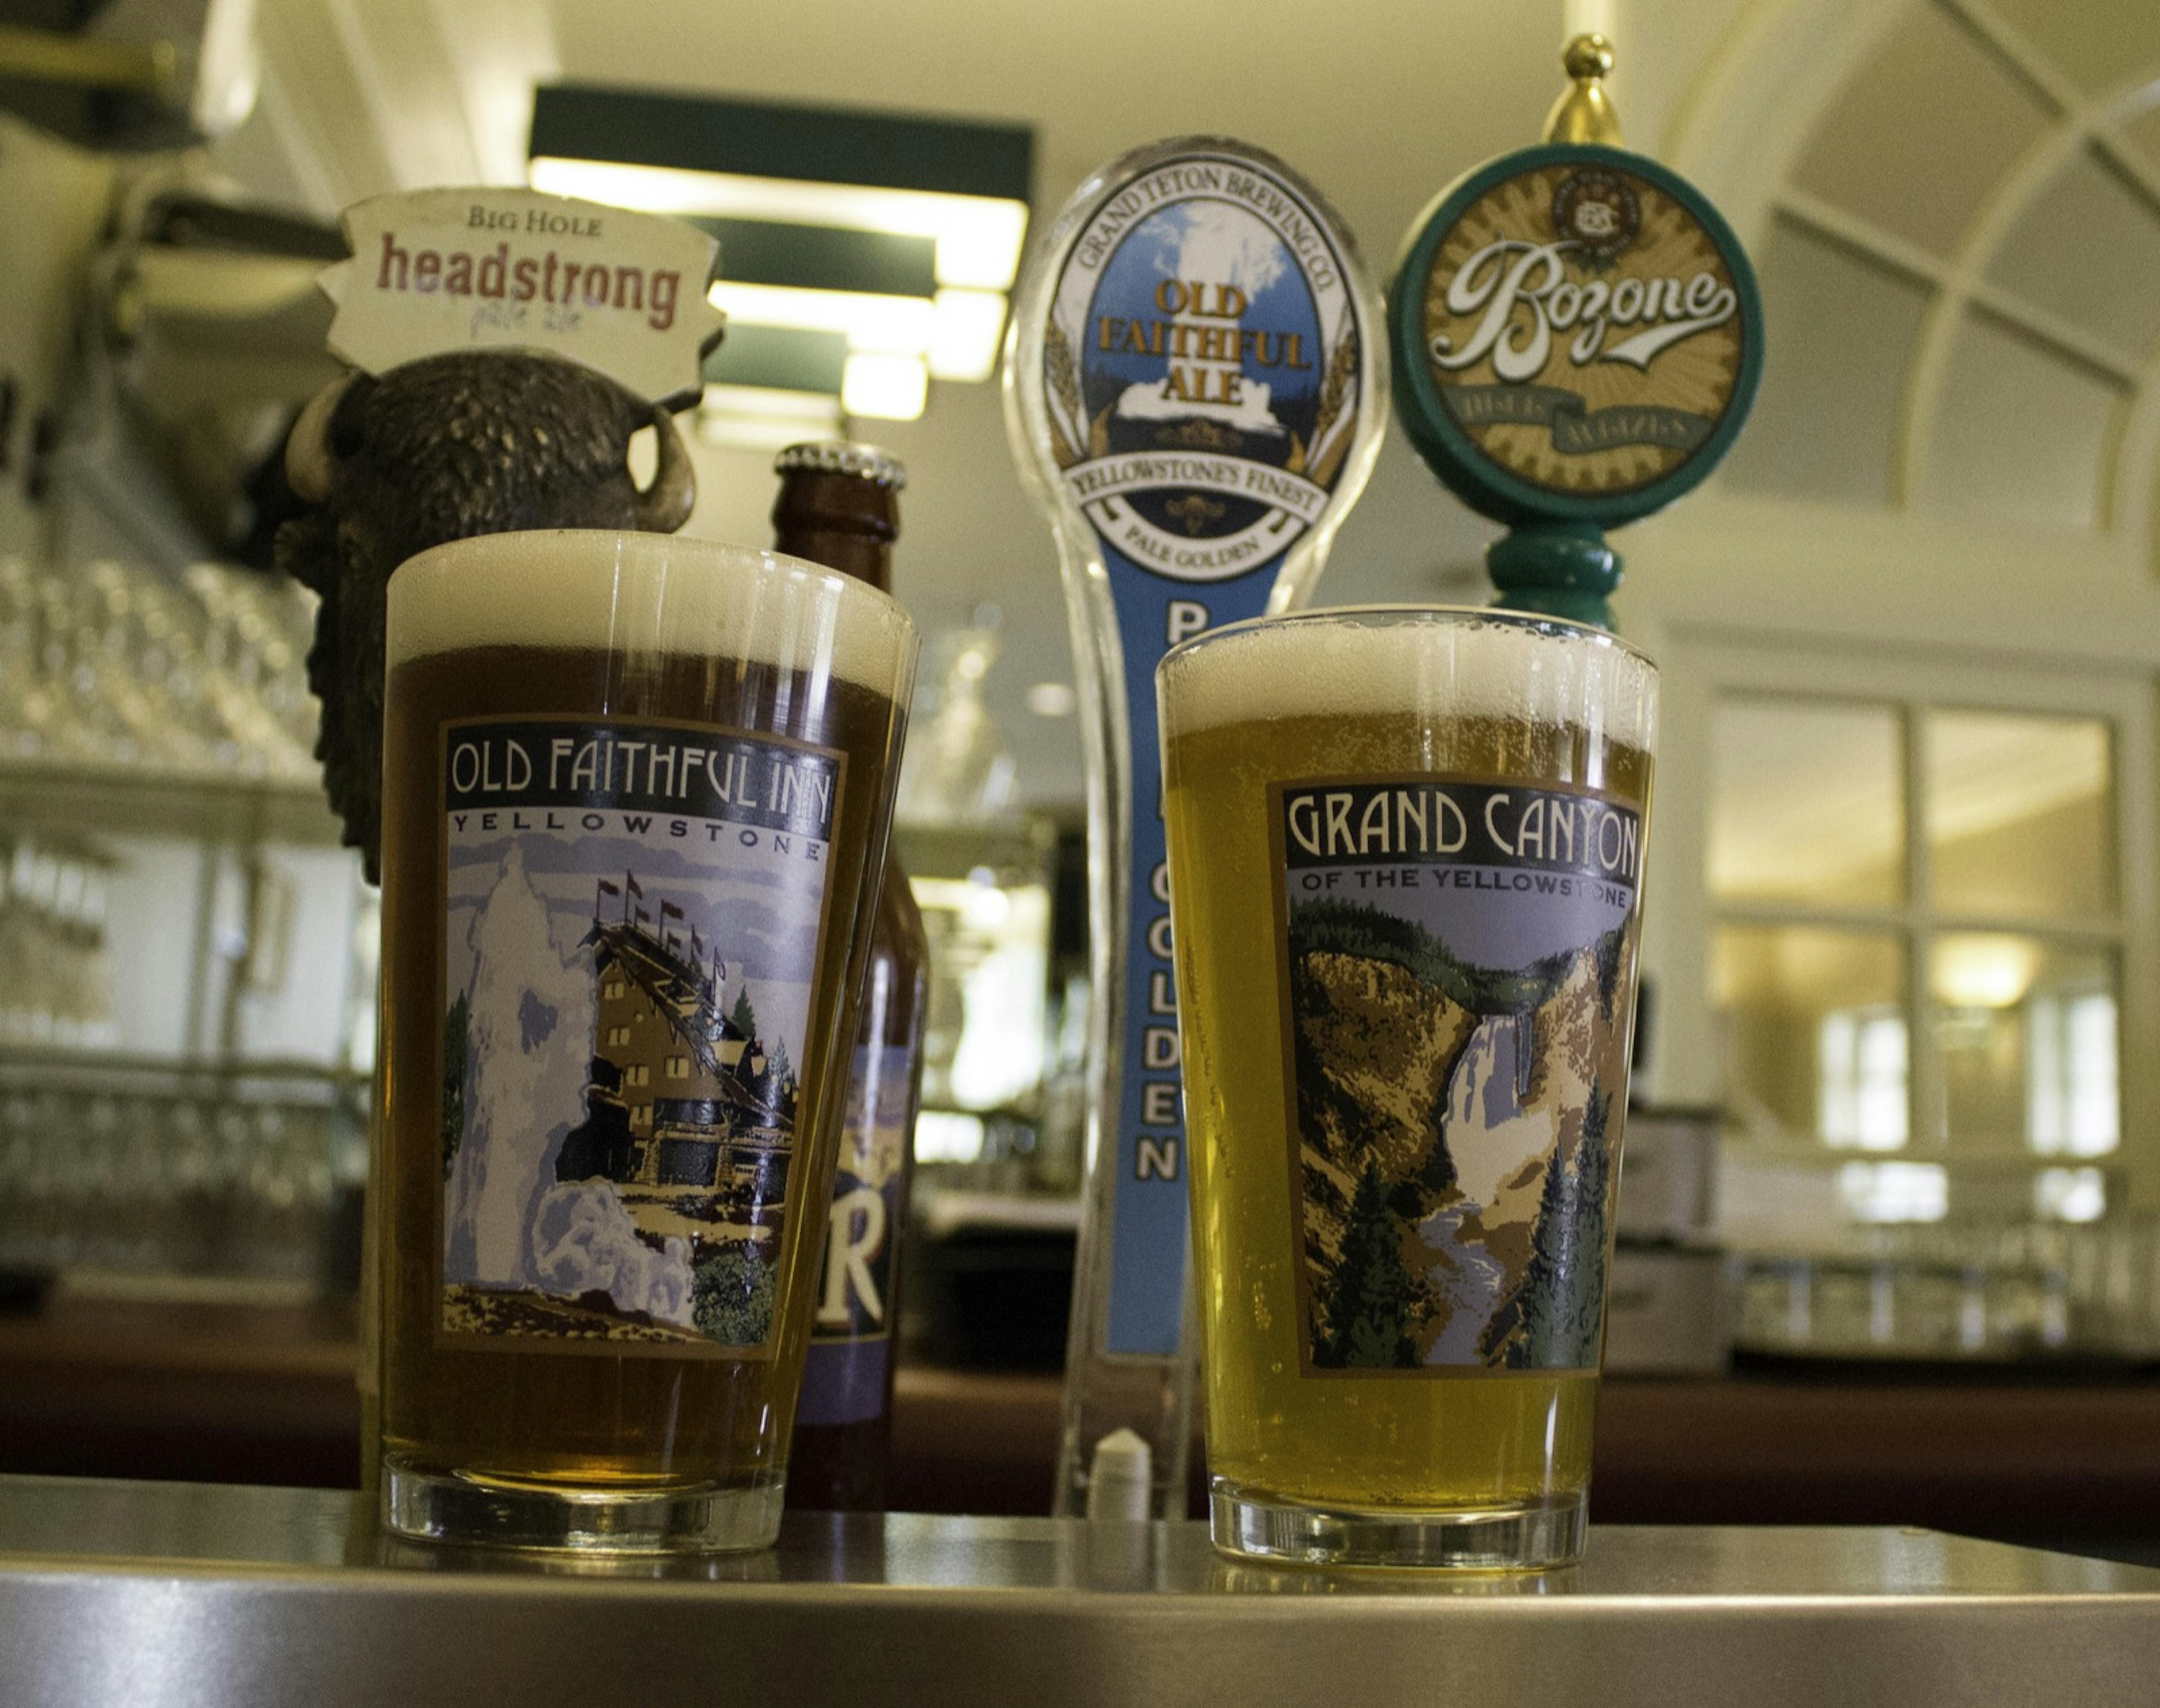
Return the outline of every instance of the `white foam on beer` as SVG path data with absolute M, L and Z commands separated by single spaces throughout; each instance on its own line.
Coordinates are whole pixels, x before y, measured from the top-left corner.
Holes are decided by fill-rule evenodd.
M 1353 607 L 1340 613 L 1321 610 L 1228 629 L 1166 662 L 1162 673 L 1166 729 L 1185 735 L 1230 723 L 1283 717 L 1359 717 L 1423 707 L 1447 714 L 1560 723 L 1586 722 L 1611 741 L 1646 749 L 1655 745 L 1657 669 L 1645 657 L 1602 631 L 1504 613 L 1469 610 L 1439 620 Z
M 437 547 L 410 558 L 392 574 L 388 588 L 387 661 L 390 665 L 446 652 L 502 646 L 553 649 L 607 646 L 629 654 L 714 656 L 783 668 L 811 670 L 906 698 L 916 645 L 913 627 L 901 606 L 866 584 L 818 564 L 755 548 L 652 533 L 560 530 L 485 535 Z

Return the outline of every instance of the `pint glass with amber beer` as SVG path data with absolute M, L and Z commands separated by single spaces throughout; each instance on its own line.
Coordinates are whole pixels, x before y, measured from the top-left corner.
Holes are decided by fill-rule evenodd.
M 655 535 L 566 532 L 489 536 L 437 548 L 402 565 L 389 584 L 383 799 L 382 1235 L 384 1518 L 400 1534 L 536 1546 L 630 1550 L 758 1547 L 774 1535 L 832 1172 L 853 994 L 870 935 L 916 641 L 904 612 L 862 582 L 792 558 Z
M 1643 656 L 1603 631 L 1493 610 L 1374 609 L 1299 615 L 1224 627 L 1171 652 L 1159 667 L 1170 870 L 1215 1542 L 1238 1555 L 1353 1565 L 1540 1569 L 1580 1555 L 1636 988 L 1637 934 L 1656 722 L 1657 673 Z

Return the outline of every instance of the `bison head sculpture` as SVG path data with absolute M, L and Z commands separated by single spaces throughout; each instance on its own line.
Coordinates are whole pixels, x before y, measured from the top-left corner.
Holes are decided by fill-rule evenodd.
M 497 352 L 438 355 L 373 376 L 354 374 L 324 390 L 303 410 L 287 441 L 288 484 L 313 509 L 279 531 L 276 562 L 321 599 L 308 672 L 323 711 L 318 746 L 327 792 L 371 880 L 378 879 L 387 587 L 391 575 L 408 558 L 437 544 L 476 535 L 527 529 L 582 528 L 672 532 L 688 519 L 695 497 L 694 475 L 670 414 L 600 374 L 550 356 Z M 627 457 L 632 435 L 648 425 L 658 434 L 656 472 L 640 490 Z

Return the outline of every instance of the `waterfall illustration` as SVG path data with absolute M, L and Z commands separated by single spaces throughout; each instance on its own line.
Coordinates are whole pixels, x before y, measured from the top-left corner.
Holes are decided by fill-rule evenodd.
M 1524 1106 L 1534 1070 L 1534 1016 L 1528 1012 L 1482 1016 L 1456 1064 L 1449 1082 L 1443 1133 L 1462 1197 L 1426 1217 L 1419 1236 L 1434 1256 L 1425 1275 L 1435 1302 L 1434 1330 L 1423 1344 L 1424 1362 L 1451 1364 L 1481 1363 L 1480 1340 L 1519 1277 L 1488 1242 L 1500 1227 L 1517 1225 L 1534 1211 L 1534 1195 L 1524 1202 L 1520 1186 L 1529 1165 L 1550 1154 L 1557 1134 L 1552 1113 Z
M 1492 1207 L 1505 1183 L 1518 1176 L 1526 1163 L 1550 1151 L 1556 1137 L 1555 1117 L 1550 1110 L 1525 1104 L 1534 1065 L 1533 1015 L 1503 1014 L 1482 1017 L 1449 1082 L 1444 1133 L 1462 1193 L 1482 1207 Z

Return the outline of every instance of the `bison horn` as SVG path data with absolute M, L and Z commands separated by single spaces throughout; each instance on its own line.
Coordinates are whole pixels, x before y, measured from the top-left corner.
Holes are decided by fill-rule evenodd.
M 335 475 L 335 459 L 330 440 L 330 420 L 356 375 L 349 373 L 320 389 L 302 410 L 288 434 L 285 449 L 285 478 L 296 496 L 319 506 L 330 502 Z
M 655 407 L 651 416 L 657 439 L 657 461 L 652 480 L 637 498 L 635 524 L 641 531 L 672 533 L 688 520 L 696 499 L 696 479 L 689 455 L 670 413 L 663 407 Z

